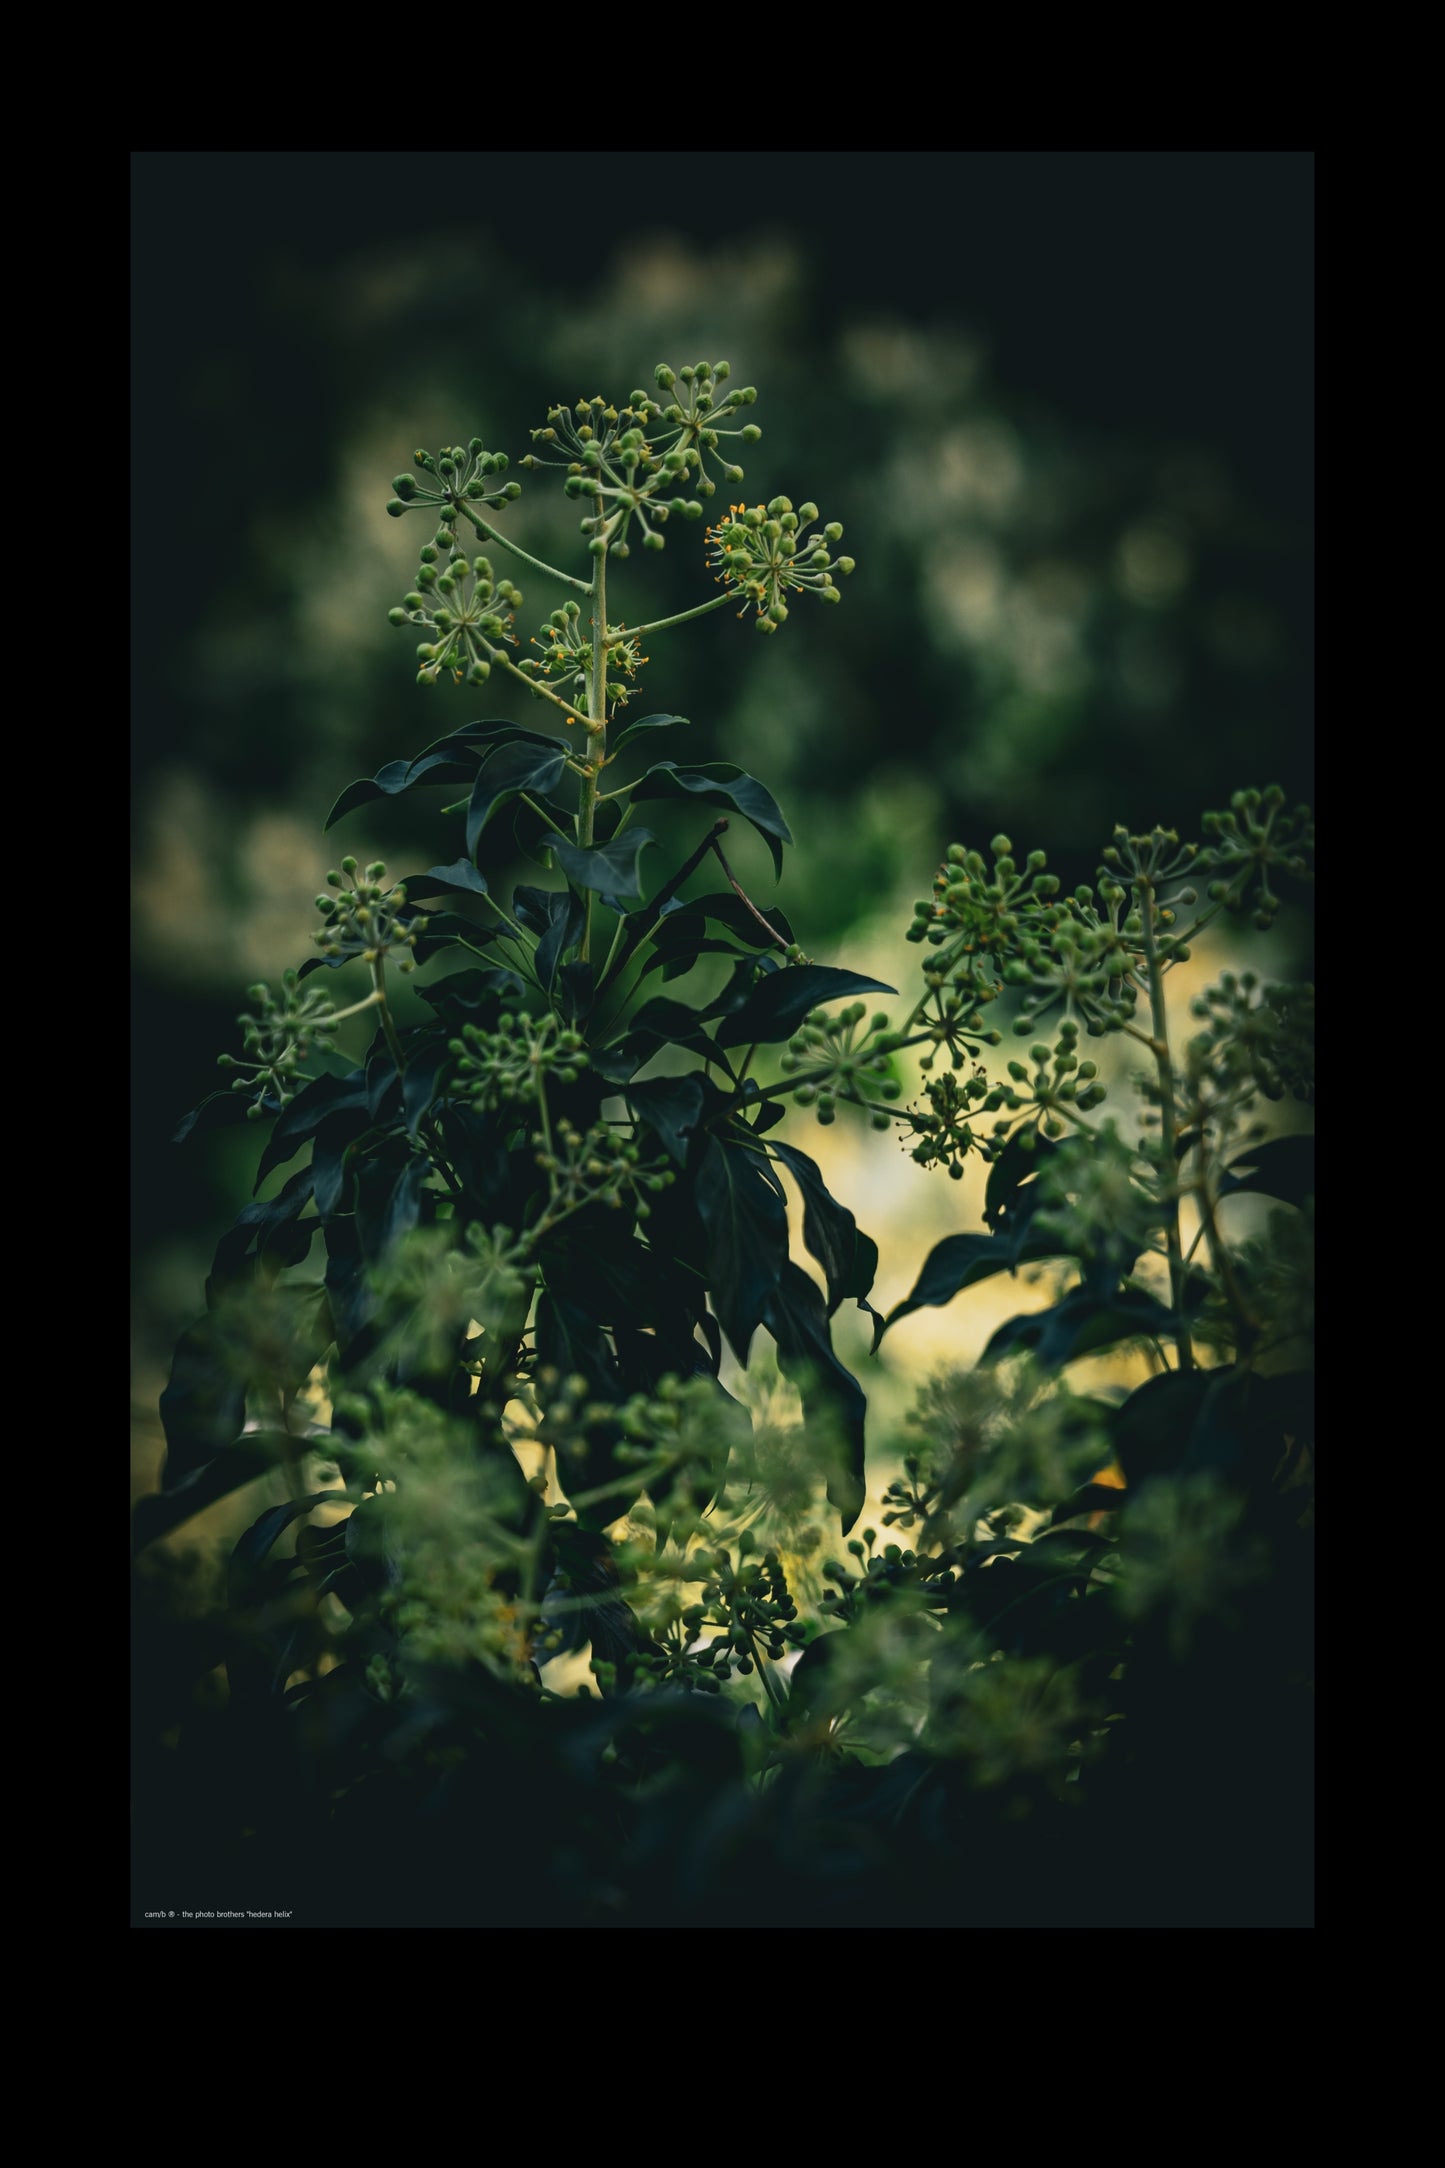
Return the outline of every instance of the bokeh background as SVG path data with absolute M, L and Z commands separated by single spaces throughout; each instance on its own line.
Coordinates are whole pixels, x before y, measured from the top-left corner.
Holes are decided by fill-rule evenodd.
M 780 638 L 763 641 L 725 612 L 655 640 L 640 698 L 693 719 L 670 758 L 739 760 L 775 790 L 797 835 L 780 894 L 751 834 L 729 838 L 738 871 L 759 901 L 781 900 L 811 956 L 874 971 L 912 996 L 921 954 L 902 934 L 948 840 L 1041 847 L 1069 882 L 1089 877 L 1114 821 L 1182 828 L 1251 781 L 1311 799 L 1311 158 L 1291 152 L 800 153 L 146 153 L 134 159 L 134 1399 L 143 1429 L 138 1486 L 154 1480 L 153 1408 L 174 1337 L 198 1311 L 211 1248 L 250 1190 L 257 1131 L 242 1123 L 171 1145 L 176 1120 L 213 1086 L 248 984 L 305 958 L 325 870 L 345 848 L 405 870 L 455 855 L 431 792 L 320 830 L 341 787 L 476 714 L 532 717 L 507 689 L 417 688 L 412 634 L 389 629 L 385 612 L 411 586 L 423 523 L 386 518 L 388 483 L 416 447 L 480 435 L 517 458 L 551 402 L 651 384 L 654 363 L 723 358 L 760 392 L 745 494 L 816 499 L 858 562 L 839 609 L 801 601 Z M 926 1174 L 845 1117 L 826 1135 L 801 1115 L 783 1133 L 816 1155 L 883 1250 L 878 1300 L 898 1300 L 938 1235 L 978 1223 L 974 1186 Z M 973 1300 L 910 1318 L 863 1381 L 873 1395 L 978 1349 L 995 1318 Z M 707 596 L 700 529 L 674 523 L 661 558 L 637 552 L 611 586 L 618 615 L 654 618 Z M 520 542 L 571 563 L 577 511 L 538 480 L 505 521 Z M 1229 952 L 1275 976 L 1307 967 L 1308 919 L 1298 908 Z M 527 623 L 559 598 L 524 576 Z

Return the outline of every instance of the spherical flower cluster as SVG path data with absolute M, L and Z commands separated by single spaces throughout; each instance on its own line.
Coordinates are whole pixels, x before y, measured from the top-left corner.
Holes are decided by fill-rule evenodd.
M 819 519 L 818 506 L 807 502 L 795 511 L 790 499 L 780 495 L 765 506 L 733 505 L 727 518 L 706 530 L 710 560 L 720 581 L 742 593 L 755 608 L 757 630 L 771 634 L 787 619 L 786 592 L 813 592 L 828 603 L 841 600 L 834 576 L 851 574 L 856 560 L 846 556 L 832 557 L 830 547 L 842 539 L 842 524 L 832 521 L 809 542 L 806 531 Z

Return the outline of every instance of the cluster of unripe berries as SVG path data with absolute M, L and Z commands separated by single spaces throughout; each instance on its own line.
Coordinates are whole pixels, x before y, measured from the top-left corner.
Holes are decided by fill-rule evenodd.
M 730 428 L 721 425 L 757 399 L 753 386 L 720 393 L 730 367 L 723 362 L 690 364 L 677 373 L 665 364 L 658 367 L 655 379 L 664 396 L 682 390 L 663 405 L 638 388 L 621 409 L 599 396 L 550 409 L 544 426 L 531 432 L 537 450 L 523 458 L 523 466 L 556 465 L 566 467 L 565 493 L 594 507 L 580 524 L 593 556 L 628 557 L 630 527 L 636 521 L 645 547 L 656 550 L 665 546 L 661 529 L 671 515 L 696 520 L 717 486 L 705 470 L 711 460 L 728 483 L 743 480 L 743 468 L 721 450 L 724 437 L 755 443 L 762 433 L 754 423 Z M 690 487 L 698 496 L 663 495 Z
M 523 604 L 523 593 L 507 578 L 496 581 L 491 561 L 481 555 L 470 563 L 451 532 L 441 529 L 433 540 L 421 549 L 416 588 L 405 596 L 403 604 L 388 612 L 388 622 L 398 627 L 409 624 L 436 636 L 417 645 L 418 683 L 434 684 L 445 670 L 458 682 L 484 683 L 501 643 L 515 645 L 515 611 Z
M 497 508 L 518 498 L 522 486 L 513 480 L 497 487 L 492 478 L 505 472 L 510 463 L 505 453 L 488 453 L 480 437 L 473 437 L 466 447 L 446 447 L 436 456 L 420 448 L 413 455 L 415 466 L 431 478 L 429 483 L 420 483 L 414 474 L 400 474 L 392 480 L 393 495 L 386 508 L 391 517 L 399 517 L 409 510 L 441 505 L 443 518 L 454 520 L 467 504 Z
M 415 969 L 414 949 L 429 920 L 422 914 L 406 913 L 406 892 L 403 886 L 387 887 L 384 861 L 372 862 L 358 878 L 358 861 L 350 855 L 326 875 L 328 886 L 339 893 L 318 895 L 314 902 L 325 923 L 313 936 L 323 958 L 340 959 L 358 957 L 373 965 L 400 950 L 399 969 L 406 974 Z
M 809 542 L 805 533 L 819 517 L 818 507 L 809 501 L 795 510 L 790 499 L 780 495 L 764 506 L 733 506 L 727 518 L 708 529 L 709 556 L 720 581 L 744 594 L 755 606 L 757 630 L 774 633 L 789 616 L 784 596 L 787 591 L 812 592 L 828 603 L 841 600 L 833 575 L 850 575 L 856 564 L 851 556 L 832 557 L 829 548 L 842 538 L 842 524 L 831 521 Z
M 861 1035 L 858 1029 L 867 1014 L 866 1004 L 854 1001 L 832 1018 L 822 1011 L 813 1012 L 789 1041 L 779 1063 L 785 1074 L 804 1068 L 813 1073 L 792 1094 L 797 1105 L 814 1105 L 819 1122 L 825 1126 L 834 1122 L 839 1097 L 869 1107 L 874 1128 L 888 1129 L 891 1117 L 868 1096 L 891 1100 L 899 1098 L 902 1088 L 892 1073 L 891 1056 L 901 1042 L 886 1013 L 875 1014 Z
M 1207 863 L 1219 876 L 1207 888 L 1210 899 L 1238 910 L 1252 891 L 1257 896 L 1252 921 L 1259 930 L 1268 930 L 1278 913 L 1279 901 L 1270 884 L 1272 868 L 1300 879 L 1308 879 L 1315 833 L 1310 809 L 1302 804 L 1289 813 L 1284 812 L 1285 794 L 1277 784 L 1264 789 L 1249 789 L 1233 793 L 1229 811 L 1205 813 L 1201 825 L 1213 841 L 1207 848 Z
M 603 1123 L 583 1133 L 564 1116 L 553 1125 L 553 1142 L 540 1130 L 533 1137 L 535 1163 L 549 1178 L 551 1193 L 547 1217 L 551 1221 L 583 1205 L 601 1203 L 618 1210 L 631 1192 L 638 1219 L 648 1218 L 651 1209 L 643 1192 L 657 1193 L 672 1185 L 675 1178 L 672 1168 L 642 1169 L 639 1147 L 621 1139 Z
M 775 1663 L 808 1639 L 807 1630 L 797 1625 L 797 1607 L 788 1590 L 785 1573 L 777 1551 L 770 1549 L 757 1558 L 749 1555 L 754 1547 L 752 1532 L 744 1529 L 738 1543 L 739 1560 L 735 1568 L 725 1551 L 716 1552 L 704 1561 L 701 1555 L 693 1562 L 709 1573 L 701 1601 L 686 1608 L 681 1616 L 684 1629 L 694 1639 L 708 1628 L 720 1629 L 719 1637 L 697 1652 L 694 1661 L 701 1671 L 721 1681 L 730 1678 L 734 1669 L 744 1678 L 754 1672 L 756 1656 L 763 1655 Z
M 522 671 L 559 683 L 566 680 L 578 688 L 580 705 L 584 705 L 592 667 L 593 653 L 590 631 L 582 627 L 580 605 L 570 601 L 551 612 L 541 638 L 534 636 L 531 644 L 541 650 L 540 658 L 524 657 L 518 666 Z M 635 638 L 628 636 L 624 628 L 609 628 L 606 647 L 606 666 L 633 676 L 647 660 Z M 620 704 L 630 698 L 630 689 L 621 679 L 607 679 L 605 689 L 608 701 Z
M 247 1118 L 260 1119 L 269 1111 L 286 1106 L 295 1095 L 293 1082 L 311 1051 L 330 1052 L 334 1045 L 328 1029 L 337 1016 L 332 1001 L 320 990 L 300 991 L 298 970 L 288 969 L 283 973 L 281 999 L 277 999 L 264 983 L 248 988 L 248 998 L 257 1005 L 255 1013 L 243 1012 L 239 1018 L 247 1060 L 224 1053 L 217 1057 L 218 1067 L 243 1071 L 232 1080 L 231 1091 L 254 1094 Z
M 492 1109 L 533 1100 L 550 1074 L 562 1085 L 574 1084 L 588 1060 L 582 1036 L 550 1016 L 536 1022 L 528 1015 L 503 1012 L 492 1032 L 470 1023 L 462 1025 L 462 1035 L 449 1041 L 449 1050 L 455 1058 L 458 1088 Z

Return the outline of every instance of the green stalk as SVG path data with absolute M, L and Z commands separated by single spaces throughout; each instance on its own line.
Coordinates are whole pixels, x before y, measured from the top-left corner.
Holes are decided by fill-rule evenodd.
M 681 624 L 708 614 L 736 599 L 735 592 L 728 591 L 704 603 L 672 616 L 630 629 L 630 637 L 638 638 Z
M 1179 1132 L 1173 1067 L 1169 1044 L 1163 969 L 1156 939 L 1154 886 L 1151 876 L 1139 874 L 1138 882 L 1142 906 L 1143 937 L 1151 1015 L 1150 1049 L 1154 1057 L 1160 1090 L 1163 1167 L 1172 1187 L 1165 1200 L 1165 1229 L 1173 1309 L 1178 1319 L 1177 1340 L 1179 1367 L 1186 1370 L 1194 1368 L 1192 1342 L 1183 1308 L 1186 1281 L 1180 1230 L 1177 1149 Z
M 592 594 L 592 586 L 533 556 L 462 503 L 458 507 L 470 521 L 478 533 L 506 550 L 533 569 L 586 595 Z
M 390 1010 L 385 987 L 385 962 L 383 956 L 377 955 L 370 961 L 374 992 L 379 1009 L 381 1025 L 387 1045 L 399 1074 L 405 1075 L 406 1061 Z
M 592 666 L 588 684 L 588 718 L 595 727 L 588 732 L 589 766 L 584 775 L 577 817 L 577 841 L 580 848 L 592 848 L 599 781 L 606 753 L 606 553 L 598 557 L 593 585 L 594 611 L 592 622 Z M 578 960 L 589 960 L 594 898 L 593 890 L 586 893 L 584 925 Z

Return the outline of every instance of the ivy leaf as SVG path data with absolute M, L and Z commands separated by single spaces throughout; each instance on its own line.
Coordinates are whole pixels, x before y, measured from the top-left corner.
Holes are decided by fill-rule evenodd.
M 1136 1388 L 1107 1419 L 1112 1451 L 1132 1493 L 1148 1477 L 1177 1470 L 1182 1461 L 1186 1445 L 1206 1392 L 1221 1372 L 1196 1369 L 1161 1372 Z
M 723 926 L 736 938 L 752 948 L 777 945 L 770 942 L 768 933 L 759 922 L 760 917 L 785 943 L 791 945 L 794 939 L 792 926 L 782 910 L 773 906 L 757 914 L 739 895 L 726 890 L 690 900 L 688 908 L 703 911 L 708 919 Z
M 290 1176 L 273 1198 L 247 1203 L 218 1242 L 212 1262 L 211 1280 L 217 1292 L 238 1275 L 244 1260 L 254 1245 L 257 1255 L 276 1254 L 276 1237 L 283 1237 L 279 1248 L 286 1250 L 285 1232 L 300 1216 L 311 1196 L 313 1173 L 308 1165 Z
M 1236 1156 L 1220 1184 L 1220 1196 L 1244 1192 L 1257 1192 L 1298 1207 L 1315 1193 L 1315 1139 L 1313 1134 L 1276 1137 Z
M 706 1274 L 719 1322 L 738 1360 L 745 1365 L 755 1328 L 762 1322 L 787 1260 L 787 1217 L 785 1197 L 764 1153 L 709 1135 L 699 1157 L 694 1184 L 694 1198 L 706 1237 Z
M 180 1120 L 169 1141 L 175 1144 L 181 1144 L 199 1126 L 210 1128 L 228 1119 L 240 1120 L 243 1116 L 248 1102 L 245 1096 L 222 1088 L 209 1093 Z M 226 1102 L 223 1109 L 219 1102 Z
M 595 1050 L 591 1056 L 594 1068 L 611 1081 L 626 1082 L 643 1063 L 668 1044 L 681 1046 L 707 1060 L 720 1060 L 716 1047 L 703 1029 L 704 1013 L 666 996 L 655 996 L 636 1012 L 624 1037 L 607 1048 Z M 724 1056 L 720 1064 L 732 1074 Z
M 876 1279 L 879 1255 L 876 1241 L 860 1229 L 857 1234 L 853 1265 L 842 1295 L 855 1299 L 858 1308 L 867 1314 L 873 1321 L 870 1353 L 876 1354 L 885 1326 L 884 1315 L 867 1300 Z
M 487 895 L 489 886 L 482 874 L 464 857 L 445 867 L 433 867 L 422 873 L 407 877 L 401 885 L 405 888 L 409 901 L 441 893 Z
M 804 1200 L 803 1239 L 807 1249 L 823 1268 L 827 1284 L 829 1317 L 835 1312 L 846 1293 L 853 1268 L 858 1232 L 854 1214 L 830 1195 L 816 1162 L 794 1147 L 775 1141 L 769 1149 L 790 1170 L 798 1184 Z
M 609 904 L 613 896 L 621 899 L 635 899 L 641 895 L 640 856 L 655 839 L 648 830 L 632 829 L 604 844 L 584 849 L 556 837 L 551 845 L 557 863 L 574 887 L 605 893 Z
M 635 736 L 643 732 L 673 727 L 688 727 L 689 719 L 678 715 L 667 713 L 656 713 L 639 718 L 627 724 L 612 737 L 609 747 L 609 754 L 615 755 Z
M 1079 1357 L 1136 1337 L 1173 1336 L 1179 1327 L 1174 1312 L 1147 1292 L 1126 1288 L 1104 1298 L 1079 1287 L 1045 1310 L 1008 1320 L 993 1333 L 980 1360 L 989 1365 L 1008 1354 L 1027 1349 L 1043 1368 L 1058 1368 Z
M 781 876 L 783 844 L 794 841 L 779 806 L 762 784 L 735 764 L 723 762 L 682 769 L 673 762 L 655 764 L 635 785 L 632 794 L 633 802 L 650 799 L 690 799 L 741 815 L 761 835 L 769 848 L 777 876 Z
M 865 1499 L 865 1395 L 834 1352 L 822 1297 L 809 1275 L 790 1260 L 785 1260 L 765 1303 L 762 1320 L 777 1344 L 779 1365 L 785 1375 L 799 1384 L 806 1413 L 827 1412 L 839 1426 L 846 1454 L 843 1464 L 830 1469 L 826 1493 L 839 1514 L 845 1536 L 857 1520 Z
M 986 1187 L 983 1217 L 987 1226 L 996 1232 L 1018 1234 L 1042 1200 L 1034 1179 L 1045 1160 L 1059 1149 L 1036 1125 L 1014 1130 L 990 1170 Z
M 895 993 L 896 989 L 872 978 L 846 970 L 817 965 L 798 965 L 778 970 L 762 980 L 720 1028 L 716 1043 L 725 1047 L 763 1042 L 769 1043 L 790 1037 L 808 1014 L 819 1005 L 851 994 L 873 991 Z
M 413 1040 L 402 1084 L 403 1111 L 408 1134 L 415 1138 L 420 1123 L 429 1110 L 438 1092 L 442 1069 L 449 1057 L 448 1043 L 444 1038 L 432 1041 Z
M 522 979 L 508 968 L 486 969 L 468 968 L 455 972 L 431 986 L 417 986 L 416 991 L 434 1010 L 474 1016 L 486 1009 L 494 1008 L 502 999 L 521 997 L 525 991 Z
M 314 1136 L 324 1119 L 345 1108 L 364 1108 L 367 1100 L 365 1072 L 357 1068 L 343 1076 L 324 1075 L 309 1082 L 280 1114 L 259 1164 L 253 1192 L 276 1166 L 283 1164 Z
M 469 781 L 474 766 L 437 752 L 411 761 L 394 760 L 383 765 L 372 778 L 358 780 L 347 787 L 334 803 L 324 824 L 323 833 L 358 806 L 381 797 L 395 797 L 419 783 L 449 784 Z
M 273 1467 L 286 1449 L 297 1450 L 297 1442 L 274 1432 L 249 1432 L 217 1451 L 210 1459 L 170 1485 L 137 1501 L 132 1517 L 132 1549 L 135 1553 Z
M 570 888 L 564 891 L 549 893 L 549 923 L 539 942 L 534 961 L 534 966 L 543 991 L 550 993 L 562 956 L 579 941 L 585 924 L 585 906 L 582 897 Z
M 651 1128 L 671 1158 L 680 1166 L 685 1165 L 688 1153 L 688 1138 L 695 1131 L 702 1116 L 703 1096 L 701 1080 L 695 1076 L 653 1078 L 638 1084 L 628 1084 L 626 1096 L 635 1118 Z
M 552 739 L 501 744 L 488 755 L 477 775 L 467 812 L 466 847 L 468 856 L 474 859 L 481 836 L 490 820 L 501 807 L 525 792 L 534 796 L 546 796 L 560 780 L 566 768 L 566 749 Z
M 1029 1235 L 1027 1224 L 1014 1235 L 957 1235 L 944 1238 L 931 1251 L 909 1296 L 891 1311 L 881 1331 L 886 1331 L 910 1313 L 924 1306 L 942 1307 L 962 1291 L 999 1272 L 1016 1270 L 1018 1266 L 1062 1254 L 1060 1243 Z
M 245 1421 L 245 1385 L 226 1364 L 223 1350 L 218 1344 L 220 1328 L 214 1314 L 205 1315 L 183 1333 L 176 1343 L 169 1380 L 161 1395 L 159 1407 L 167 1448 L 162 1478 L 163 1491 L 175 1492 L 184 1479 L 205 1465 L 238 1435 Z
M 539 744 L 556 744 L 554 740 L 510 722 L 478 722 L 455 729 L 411 760 L 394 760 L 383 765 L 372 778 L 355 781 L 342 792 L 332 808 L 323 827 L 327 830 L 354 808 L 383 796 L 394 797 L 421 783 L 445 784 L 470 780 L 483 753 L 501 743 L 529 741 Z

